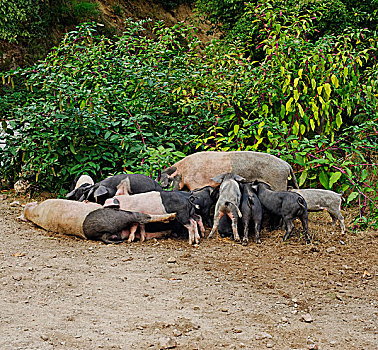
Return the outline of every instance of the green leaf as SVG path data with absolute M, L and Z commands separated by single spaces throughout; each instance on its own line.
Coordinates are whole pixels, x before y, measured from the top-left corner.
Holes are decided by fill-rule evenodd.
M 301 187 L 304 183 L 306 179 L 308 174 L 307 170 L 304 170 L 301 175 L 298 182 L 298 186 Z
M 70 142 L 69 147 L 72 153 L 76 155 L 77 154 L 74 148 L 73 143 L 72 145 Z
M 357 192 L 353 192 L 348 196 L 347 201 L 348 204 L 358 196 L 360 194 Z
M 325 91 L 328 97 L 329 98 L 331 94 L 331 90 L 332 90 L 330 85 L 329 83 L 325 83 L 324 86 Z
M 291 111 L 291 105 L 293 101 L 293 97 L 292 97 L 287 101 L 286 106 L 286 114 Z
M 319 176 L 319 180 L 321 184 L 322 184 L 325 189 L 329 189 L 329 182 L 328 175 L 323 171 L 322 171 Z
M 239 125 L 237 124 L 235 125 L 234 126 L 234 134 L 237 135 L 239 130 Z
M 106 139 L 111 135 L 111 131 L 107 131 L 105 134 L 104 139 Z
M 366 169 L 363 169 L 361 173 L 361 179 L 362 181 L 366 179 L 368 175 L 368 173 Z
M 310 119 L 310 125 L 312 130 L 314 131 L 315 129 L 315 124 L 313 119 Z
M 304 112 L 302 107 L 298 102 L 297 106 L 301 117 L 303 118 L 304 114 Z
M 316 86 L 316 82 L 314 78 L 312 78 L 311 81 L 312 89 L 315 90 Z
M 334 183 L 338 181 L 342 174 L 341 172 L 335 172 L 330 176 L 329 183 L 329 188 L 332 189 Z
M 336 121 L 337 129 L 339 129 L 342 124 L 342 122 L 341 111 L 338 113 L 337 113 L 336 117 Z

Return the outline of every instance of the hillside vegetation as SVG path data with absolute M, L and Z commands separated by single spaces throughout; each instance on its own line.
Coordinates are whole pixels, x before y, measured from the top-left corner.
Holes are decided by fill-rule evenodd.
M 378 107 L 377 24 L 376 19 L 377 1 L 356 9 L 347 1 L 340 1 L 331 6 L 322 1 L 297 3 L 261 0 L 250 3 L 214 0 L 206 3 L 197 1 L 198 11 L 213 23 L 213 27 L 222 38 L 206 43 L 201 41 L 194 26 L 182 23 L 168 27 L 163 21 L 126 19 L 123 33 L 115 36 L 104 32 L 102 24 L 95 22 L 82 23 L 65 35 L 43 60 L 29 67 L 6 71 L 2 75 L 2 95 L 0 99 L 0 116 L 7 145 L 1 152 L 1 177 L 11 183 L 21 176 L 29 178 L 44 188 L 63 194 L 74 175 L 85 172 L 99 179 L 108 175 L 125 171 L 157 176 L 162 168 L 189 154 L 201 150 L 252 150 L 268 152 L 278 156 L 292 164 L 301 187 L 316 187 L 344 191 L 348 203 L 360 207 L 353 227 L 378 226 L 377 193 Z M 330 13 L 340 22 L 334 26 Z

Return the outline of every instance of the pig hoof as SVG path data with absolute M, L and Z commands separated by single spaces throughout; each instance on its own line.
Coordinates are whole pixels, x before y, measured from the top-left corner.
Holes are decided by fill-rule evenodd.
M 255 242 L 257 244 L 261 244 L 262 243 L 261 239 L 256 239 Z
M 247 246 L 248 245 L 248 241 L 247 240 L 243 240 L 242 244 L 243 246 Z

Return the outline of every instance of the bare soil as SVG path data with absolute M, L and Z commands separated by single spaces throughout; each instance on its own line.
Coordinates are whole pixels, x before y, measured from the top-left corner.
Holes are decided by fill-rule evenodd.
M 8 194 L 8 198 L 0 200 L 0 229 L 2 236 L 0 243 L 0 349 L 156 349 L 171 345 L 179 349 L 378 349 L 377 318 L 377 231 L 341 234 L 339 227 L 333 227 L 327 213 L 310 214 L 310 230 L 313 236 L 313 243 L 307 246 L 302 238 L 295 236 L 286 243 L 282 243 L 282 232 L 263 231 L 261 246 L 252 242 L 246 247 L 222 239 L 204 240 L 196 247 L 189 246 L 186 240 L 169 238 L 165 240 L 108 245 L 47 232 L 17 219 L 23 210 L 21 205 L 9 206 L 16 199 L 23 205 L 28 200 Z M 349 215 L 344 212 L 348 224 Z M 305 313 L 309 319 L 303 320 Z

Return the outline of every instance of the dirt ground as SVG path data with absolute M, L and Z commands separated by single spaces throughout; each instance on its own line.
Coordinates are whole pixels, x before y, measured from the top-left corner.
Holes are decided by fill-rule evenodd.
M 180 349 L 378 349 L 377 314 L 377 245 L 378 231 L 372 231 L 341 235 L 339 227 L 333 227 L 327 213 L 310 213 L 310 231 L 314 238 L 312 245 L 305 245 L 302 238 L 294 237 L 287 243 L 282 243 L 282 232 L 262 232 L 263 244 L 257 245 L 252 242 L 246 247 L 222 239 L 204 240 L 196 247 L 189 246 L 186 240 L 172 238 L 142 243 L 111 245 L 50 233 L 17 219 L 23 210 L 21 205 L 9 206 L 15 199 L 24 204 L 26 199 L 8 194 L 6 199 L 0 199 L 0 331 L 0 349 L 157 349 L 171 346 Z M 350 215 L 344 212 L 347 224 Z

